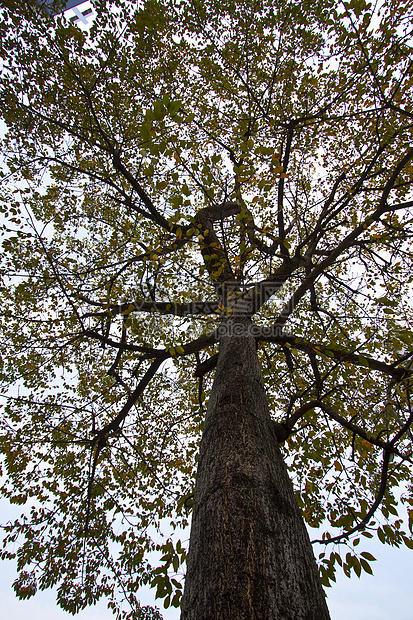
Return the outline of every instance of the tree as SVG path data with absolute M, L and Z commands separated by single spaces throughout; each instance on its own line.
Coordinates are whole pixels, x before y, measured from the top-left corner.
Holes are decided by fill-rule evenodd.
M 16 595 L 26 599 L 40 588 L 57 587 L 58 604 L 73 614 L 105 595 L 118 618 L 160 618 L 159 611 L 138 604 L 138 587 L 151 582 L 165 606 L 180 606 L 186 548 L 173 532 L 192 521 L 182 619 L 215 618 L 329 618 L 321 585 L 329 586 L 339 564 L 347 575 L 372 571 L 361 541 L 376 534 L 383 543 L 413 547 L 411 465 L 412 310 L 408 300 L 412 279 L 412 35 L 411 2 L 392 0 L 381 6 L 354 0 L 349 2 L 183 1 L 130 3 L 125 0 L 95 3 L 96 18 L 87 32 L 31 2 L 9 1 L 2 11 L 2 107 L 5 126 L 2 184 L 2 380 L 4 400 L 1 447 L 4 459 L 2 494 L 13 503 L 26 505 L 26 514 L 4 526 L 3 558 L 17 558 Z M 318 575 L 303 517 L 310 528 L 322 528 Z M 404 530 L 404 505 L 408 511 L 410 533 Z

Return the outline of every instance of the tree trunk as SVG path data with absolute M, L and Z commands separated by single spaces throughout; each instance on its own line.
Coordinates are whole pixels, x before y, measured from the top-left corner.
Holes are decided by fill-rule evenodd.
M 207 411 L 200 451 L 193 509 L 191 534 L 181 620 L 326 620 L 330 618 L 308 535 L 297 504 L 271 421 L 254 339 L 250 328 L 252 324 L 247 318 L 226 321 L 227 334 L 221 338 L 217 369 Z

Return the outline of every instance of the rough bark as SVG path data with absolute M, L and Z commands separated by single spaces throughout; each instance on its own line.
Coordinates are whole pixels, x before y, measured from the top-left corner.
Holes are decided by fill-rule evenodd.
M 221 338 L 218 364 L 206 416 L 200 452 L 194 501 L 190 544 L 181 620 L 326 620 L 330 618 L 308 535 L 293 492 L 271 420 L 254 338 L 249 333 L 249 321 L 245 319 L 227 321 L 229 334 Z

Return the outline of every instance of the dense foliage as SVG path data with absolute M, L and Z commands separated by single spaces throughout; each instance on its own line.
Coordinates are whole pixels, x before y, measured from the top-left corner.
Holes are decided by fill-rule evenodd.
M 328 586 L 339 563 L 347 574 L 371 570 L 362 537 L 378 536 L 383 543 L 413 547 L 412 536 L 403 523 L 406 507 L 413 522 L 411 400 L 413 348 L 412 280 L 413 80 L 411 1 L 391 0 L 384 3 L 277 0 L 181 0 L 137 2 L 95 0 L 93 25 L 85 31 L 62 15 L 54 17 L 33 2 L 9 0 L 1 10 L 3 161 L 1 176 L 2 254 L 1 279 L 2 495 L 26 509 L 22 517 L 4 526 L 3 558 L 17 558 L 19 577 L 14 586 L 18 597 L 27 598 L 40 589 L 57 586 L 59 605 L 73 613 L 104 596 L 120 618 L 161 618 L 158 611 L 139 607 L 138 588 L 151 582 L 166 605 L 179 606 L 185 550 L 177 538 L 188 521 L 203 415 L 218 350 L 219 324 L 228 311 L 242 311 L 253 316 L 270 407 L 304 518 L 326 544 L 319 561 L 323 583 Z

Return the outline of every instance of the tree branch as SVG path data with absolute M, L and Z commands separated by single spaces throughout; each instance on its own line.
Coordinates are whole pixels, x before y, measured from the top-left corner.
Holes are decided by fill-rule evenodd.
M 265 327 L 254 325 L 254 334 L 258 342 L 262 341 L 280 343 L 287 343 L 292 347 L 303 351 L 307 353 L 314 353 L 317 355 L 324 355 L 339 362 L 349 362 L 355 365 L 379 371 L 391 376 L 400 381 L 407 377 L 413 376 L 413 371 L 407 368 L 393 366 L 396 362 L 392 364 L 387 364 L 378 360 L 341 349 L 334 348 L 327 346 L 313 344 L 300 337 L 286 334 L 276 325 Z
M 413 157 L 413 148 L 410 148 L 394 169 L 384 188 L 379 205 L 376 210 L 361 223 L 348 235 L 341 241 L 338 245 L 320 264 L 315 267 L 290 298 L 277 319 L 276 324 L 282 327 L 287 321 L 290 315 L 294 310 L 300 300 L 310 287 L 315 280 L 329 267 L 333 264 L 336 260 L 346 249 L 350 248 L 352 244 L 357 238 L 361 234 L 373 223 L 379 220 L 381 216 L 388 212 L 402 208 L 406 208 L 399 205 L 387 205 L 387 199 L 400 173 Z
M 380 486 L 375 500 L 370 509 L 362 520 L 355 526 L 348 531 L 335 537 L 323 540 L 319 539 L 311 541 L 313 543 L 330 544 L 340 542 L 347 539 L 354 533 L 362 529 L 367 525 L 382 501 L 386 490 L 388 477 L 388 469 L 391 452 L 384 449 L 383 454 L 383 461 Z
M 134 312 L 144 312 L 149 313 L 158 312 L 162 314 L 178 316 L 205 315 L 217 314 L 219 311 L 219 306 L 218 302 L 201 302 L 203 301 L 184 303 L 173 302 L 141 301 L 127 302 L 120 304 L 108 304 L 101 302 L 95 302 L 83 296 L 80 298 L 92 305 L 106 308 L 98 313 L 89 312 L 81 316 L 82 318 L 93 317 L 112 317 L 121 314 L 130 314 Z
M 305 404 L 297 410 L 291 416 L 283 425 L 287 432 L 291 433 L 296 422 L 300 419 L 309 411 L 316 408 L 322 409 L 330 418 L 337 422 L 342 426 L 371 444 L 381 448 L 388 452 L 396 455 L 405 460 L 411 461 L 410 456 L 407 456 L 394 447 L 395 442 L 402 437 L 411 423 L 396 434 L 395 438 L 388 442 L 384 442 L 370 435 L 359 426 L 347 420 L 339 414 L 329 405 L 320 400 L 313 400 Z

